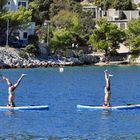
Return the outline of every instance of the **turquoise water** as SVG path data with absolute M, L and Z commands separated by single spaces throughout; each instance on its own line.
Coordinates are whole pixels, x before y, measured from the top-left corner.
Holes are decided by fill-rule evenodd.
M 104 93 L 104 75 L 103 71 L 107 69 L 114 75 L 111 82 L 112 86 L 112 93 L 111 104 L 114 105 L 136 104 L 140 103 L 140 66 L 122 66 L 100 67 L 90 66 L 88 67 L 65 67 L 63 74 L 59 72 L 58 68 L 47 68 L 29 69 L 1 70 L 1 74 L 2 73 L 10 78 L 13 82 L 13 83 L 17 80 L 21 73 L 25 73 L 28 74 L 23 80 L 21 84 L 18 88 L 16 92 L 16 98 L 15 96 L 16 105 L 20 106 L 29 105 L 46 105 L 46 104 L 50 106 L 50 110 L 46 111 L 15 111 L 11 112 L 9 111 L 5 112 L 1 111 L 0 114 L 0 140 L 126 140 L 136 140 L 140 139 L 140 110 L 112 111 L 109 112 L 105 111 L 82 111 L 84 112 L 77 111 L 76 106 L 77 104 L 102 105 L 103 101 Z M 6 105 L 7 101 L 7 86 L 5 82 L 1 80 L 0 83 L 0 105 Z

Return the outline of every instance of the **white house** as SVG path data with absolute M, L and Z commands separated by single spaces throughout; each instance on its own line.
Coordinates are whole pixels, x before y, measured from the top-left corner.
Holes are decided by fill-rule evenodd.
M 26 7 L 27 10 L 28 6 L 28 0 L 8 0 L 8 1 L 5 7 L 9 10 L 12 11 L 16 11 L 17 10 L 20 5 L 21 7 L 21 5 Z
M 132 0 L 132 2 L 136 4 L 140 3 L 140 0 Z
M 10 11 L 14 11 L 18 10 L 18 7 L 21 6 L 21 5 L 26 7 L 26 9 L 28 9 L 28 5 L 29 1 L 27 0 L 8 0 L 7 4 L 5 5 L 5 9 L 6 8 Z M 19 30 L 18 33 L 17 33 L 20 40 L 27 40 L 27 39 L 29 35 L 33 35 L 34 33 L 35 27 L 35 23 L 31 23 L 31 27 L 30 25 L 26 30 Z

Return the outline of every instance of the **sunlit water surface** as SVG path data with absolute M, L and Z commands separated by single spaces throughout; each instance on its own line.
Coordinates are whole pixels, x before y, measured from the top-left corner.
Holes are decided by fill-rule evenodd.
M 9 77 L 13 83 L 17 80 L 20 74 L 24 73 L 28 74 L 23 80 L 20 85 L 16 91 L 15 96 L 16 94 L 15 101 L 17 106 L 36 105 L 49 105 L 50 109 L 47 111 L 16 111 L 11 112 L 9 111 L 5 112 L 0 110 L 0 140 L 95 140 L 136 140 L 140 139 L 140 110 L 136 110 L 110 111 L 111 112 L 103 111 L 77 111 L 76 104 L 102 105 L 103 101 L 104 93 L 104 70 L 107 69 L 114 75 L 111 81 L 112 86 L 111 90 L 112 94 L 111 102 L 112 106 L 117 105 L 136 104 L 140 103 L 140 66 L 122 66 L 100 67 L 91 66 L 89 67 L 65 67 L 63 72 L 59 72 L 59 68 L 45 68 L 31 69 L 1 70 L 0 72 L 5 75 Z M 0 105 L 6 105 L 8 95 L 7 90 L 7 86 L 4 80 L 0 80 Z

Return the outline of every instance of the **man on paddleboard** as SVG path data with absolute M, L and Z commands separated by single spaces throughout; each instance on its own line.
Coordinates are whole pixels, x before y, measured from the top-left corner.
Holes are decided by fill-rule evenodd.
M 110 107 L 111 106 L 110 103 L 111 90 L 110 86 L 110 82 L 111 76 L 114 76 L 112 75 L 107 72 L 107 70 L 104 71 L 105 75 L 105 87 L 104 91 L 105 93 L 103 106 L 106 107 Z
M 8 91 L 9 95 L 8 98 L 8 102 L 7 106 L 10 107 L 15 107 L 14 98 L 14 92 L 16 88 L 17 88 L 20 83 L 22 79 L 26 74 L 22 74 L 15 84 L 12 84 L 12 83 L 7 77 L 3 76 L 2 77 L 6 82 L 8 86 Z

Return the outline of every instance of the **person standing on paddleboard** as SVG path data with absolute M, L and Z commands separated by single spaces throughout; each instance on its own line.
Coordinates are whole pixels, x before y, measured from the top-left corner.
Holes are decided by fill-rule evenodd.
M 8 86 L 8 91 L 9 95 L 8 98 L 8 102 L 7 107 L 15 107 L 14 98 L 14 92 L 16 88 L 17 88 L 20 83 L 22 79 L 26 74 L 22 74 L 15 84 L 12 84 L 12 83 L 7 77 L 3 76 L 2 77 L 6 82 Z
M 103 106 L 106 107 L 110 107 L 111 106 L 110 103 L 111 89 L 110 84 L 110 80 L 113 75 L 109 74 L 107 71 L 107 70 L 104 71 L 105 77 L 105 87 L 104 91 L 105 93 Z

